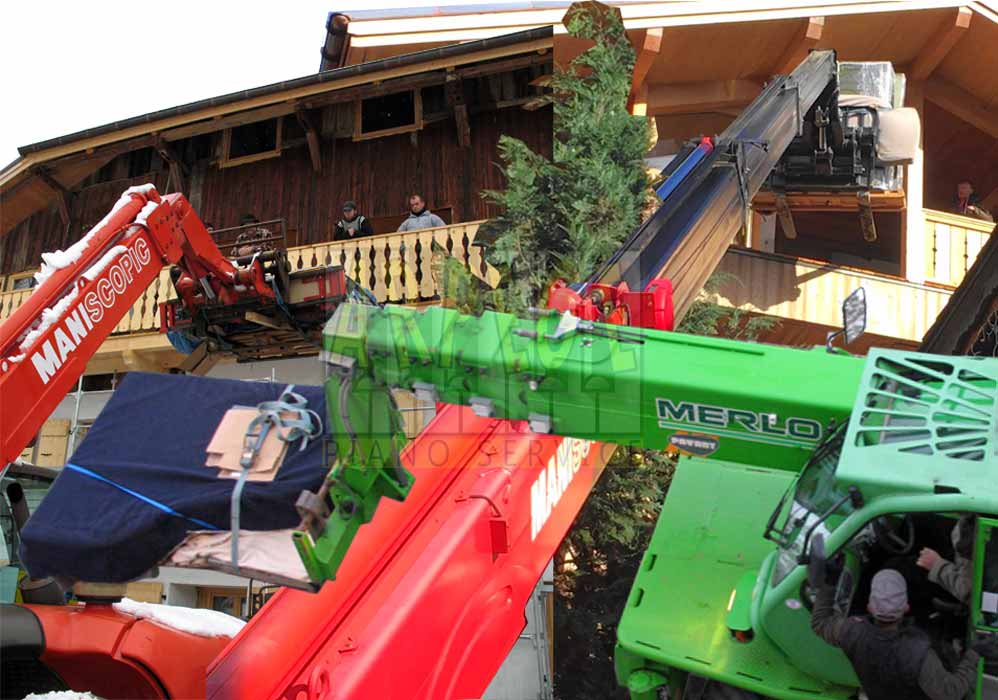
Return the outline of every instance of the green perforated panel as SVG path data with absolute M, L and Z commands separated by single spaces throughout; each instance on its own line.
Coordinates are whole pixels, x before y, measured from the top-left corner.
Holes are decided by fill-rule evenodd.
M 924 492 L 939 488 L 958 489 L 966 494 L 979 487 L 993 488 L 998 473 L 998 360 L 986 358 L 951 357 L 899 351 L 875 350 L 868 357 L 847 434 L 839 469 L 839 480 L 844 483 L 865 486 L 864 492 L 872 496 L 879 492 Z

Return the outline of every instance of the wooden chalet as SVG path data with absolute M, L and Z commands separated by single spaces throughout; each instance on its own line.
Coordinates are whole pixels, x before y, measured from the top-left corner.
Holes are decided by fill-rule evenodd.
M 19 148 L 21 156 L 0 173 L 0 321 L 7 317 L 28 295 L 42 252 L 67 248 L 103 217 L 126 187 L 152 181 L 161 192 L 184 192 L 205 222 L 218 230 L 237 226 L 244 215 L 252 215 L 283 237 L 292 263 L 298 269 L 320 262 L 339 264 L 383 300 L 412 303 L 435 299 L 436 291 L 430 269 L 430 243 L 434 240 L 483 275 L 488 272 L 476 248 L 470 247 L 479 222 L 491 214 L 481 191 L 503 186 L 496 146 L 501 134 L 520 138 L 537 151 L 551 153 L 551 108 L 537 106 L 537 79 L 552 71 L 552 28 L 540 28 L 346 65 L 324 65 L 316 74 L 143 115 Z M 173 293 L 165 270 L 89 365 L 88 374 L 175 367 L 183 359 L 158 332 L 157 303 Z M 343 243 L 331 243 L 345 200 L 354 200 L 379 235 Z M 449 225 L 442 229 L 394 234 L 407 213 L 407 198 L 411 192 L 423 193 L 429 208 Z
M 957 181 L 971 179 L 985 208 L 998 215 L 998 3 L 937 0 L 870 0 L 779 1 L 694 0 L 689 2 L 606 3 L 618 7 L 638 56 L 632 80 L 631 110 L 654 118 L 658 140 L 651 157 L 672 155 L 686 139 L 720 133 L 757 94 L 772 76 L 790 71 L 812 49 L 835 49 L 840 61 L 889 61 L 905 79 L 904 105 L 916 108 L 921 120 L 922 151 L 905 169 L 902 189 L 871 197 L 879 238 L 865 242 L 856 215 L 856 197 L 814 196 L 791 201 L 798 237 L 788 238 L 775 220 L 771 195 L 761 193 L 751 225 L 723 257 L 719 269 L 738 278 L 721 291 L 720 303 L 776 316 L 782 323 L 766 340 L 805 345 L 823 342 L 827 331 L 838 323 L 839 301 L 859 285 L 866 287 L 871 319 L 863 344 L 916 348 L 990 236 L 994 224 L 951 213 Z M 345 62 L 381 58 L 419 47 L 437 47 L 550 24 L 555 28 L 555 63 L 563 65 L 586 47 L 565 33 L 562 19 L 571 2 L 508 2 L 480 8 L 429 8 L 367 12 L 330 18 L 325 60 Z

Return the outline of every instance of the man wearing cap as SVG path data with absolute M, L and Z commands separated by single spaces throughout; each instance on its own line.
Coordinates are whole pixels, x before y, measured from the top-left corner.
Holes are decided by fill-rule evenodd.
M 873 577 L 867 609 L 873 619 L 847 617 L 834 609 L 835 588 L 832 582 L 836 577 L 830 570 L 823 581 L 811 583 L 819 589 L 813 609 L 811 625 L 815 633 L 830 644 L 841 648 L 851 662 L 863 690 L 870 700 L 960 700 L 975 686 L 979 656 L 976 643 L 967 650 L 953 673 L 946 670 L 937 654 L 932 650 L 929 636 L 916 627 L 902 625 L 904 616 L 909 610 L 905 578 L 895 569 L 883 569 Z
M 369 221 L 362 215 L 358 213 L 355 201 L 346 201 L 342 208 L 343 218 L 337 223 L 334 236 L 334 241 L 348 240 L 373 235 L 373 229 Z

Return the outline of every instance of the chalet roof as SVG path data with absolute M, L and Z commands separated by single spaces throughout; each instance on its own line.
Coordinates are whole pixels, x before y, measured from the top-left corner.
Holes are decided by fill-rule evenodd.
M 629 2 L 608 1 L 619 8 L 632 43 L 638 52 L 633 87 L 641 93 L 646 114 L 655 117 L 659 139 L 667 149 L 699 134 L 720 133 L 774 75 L 789 72 L 812 49 L 834 49 L 840 61 L 889 61 L 908 78 L 908 104 L 923 109 L 927 187 L 934 202 L 940 202 L 940 190 L 957 177 L 973 177 L 987 208 L 998 206 L 998 177 L 987 171 L 987 164 L 998 151 L 998 72 L 985 69 L 998 64 L 998 0 L 720 0 L 656 0 Z M 562 22 L 569 0 L 535 0 L 527 2 L 501 2 L 480 6 L 410 8 L 336 15 L 337 51 L 327 56 L 345 65 L 380 58 L 418 47 L 437 47 L 519 29 L 554 24 L 554 62 L 563 66 L 588 45 L 566 34 Z
M 901 72 L 917 68 L 921 79 L 927 79 L 927 97 L 944 105 L 962 104 L 978 118 L 965 121 L 993 122 L 998 132 L 998 72 L 981 72 L 980 66 L 998 64 L 998 0 L 765 0 L 749 3 L 738 0 L 609 2 L 619 8 L 632 40 L 639 40 L 644 30 L 662 28 L 661 48 L 645 79 L 650 84 L 671 84 L 713 80 L 767 79 L 785 65 L 784 56 L 792 56 L 794 46 L 837 50 L 840 60 L 890 60 Z M 562 62 L 583 47 L 567 35 L 561 22 L 569 1 L 534 2 L 503 2 L 481 6 L 407 8 L 403 10 L 366 11 L 341 15 L 340 31 L 347 37 L 339 57 L 345 65 L 379 58 L 420 46 L 441 46 L 549 24 L 554 25 L 556 61 Z M 810 42 L 812 21 L 821 23 L 817 38 Z M 730 53 L 737 46 L 737 61 Z
M 0 235 L 4 234 L 33 213 L 47 205 L 57 193 L 71 188 L 121 153 L 199 134 L 217 131 L 237 123 L 271 118 L 320 104 L 325 94 L 375 84 L 383 84 L 428 72 L 455 68 L 529 52 L 551 49 L 551 27 L 538 27 L 448 46 L 432 47 L 329 70 L 281 82 L 218 96 L 114 122 L 20 147 L 20 157 L 0 170 L 0 206 L 3 210 Z

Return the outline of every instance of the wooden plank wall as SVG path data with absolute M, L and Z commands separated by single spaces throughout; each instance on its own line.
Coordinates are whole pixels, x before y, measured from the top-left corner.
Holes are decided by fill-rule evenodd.
M 343 200 L 355 200 L 362 213 L 369 217 L 406 216 L 406 198 L 411 191 L 422 192 L 430 209 L 452 207 L 454 223 L 482 219 L 491 214 L 479 192 L 503 186 L 495 147 L 501 133 L 520 138 L 534 149 L 551 155 L 551 113 L 549 108 L 533 112 L 512 108 L 478 114 L 471 120 L 471 147 L 460 149 L 452 120 L 431 124 L 415 135 L 415 146 L 409 133 L 361 142 L 342 139 L 322 141 L 322 173 L 313 173 L 306 148 L 298 149 L 278 158 L 229 169 L 211 169 L 205 177 L 200 214 L 219 228 L 236 225 L 242 213 L 252 213 L 261 220 L 285 218 L 291 244 L 301 245 L 331 240 Z
M 322 140 L 322 173 L 314 174 L 306 147 L 294 148 L 273 159 L 221 170 L 202 162 L 204 172 L 199 215 L 217 228 L 237 225 L 242 214 L 251 212 L 261 220 L 285 218 L 289 245 L 301 245 L 331 240 L 343 200 L 354 199 L 368 217 L 397 216 L 399 223 L 405 216 L 407 195 L 412 191 L 422 191 L 431 209 L 451 207 L 454 222 L 486 219 L 491 213 L 479 193 L 484 189 L 500 188 L 503 183 L 496 146 L 502 133 L 519 138 L 536 150 L 551 156 L 551 108 L 530 112 L 516 107 L 480 113 L 471 117 L 471 146 L 461 150 L 452 119 L 432 124 L 414 135 L 405 134 L 355 143 L 348 139 Z M 55 205 L 25 220 L 0 240 L 0 275 L 35 268 L 39 266 L 42 252 L 66 248 L 106 214 L 126 187 L 151 181 L 164 192 L 168 172 L 161 170 L 137 177 L 111 181 L 83 188 L 75 196 L 71 210 L 73 222 L 67 234 Z

